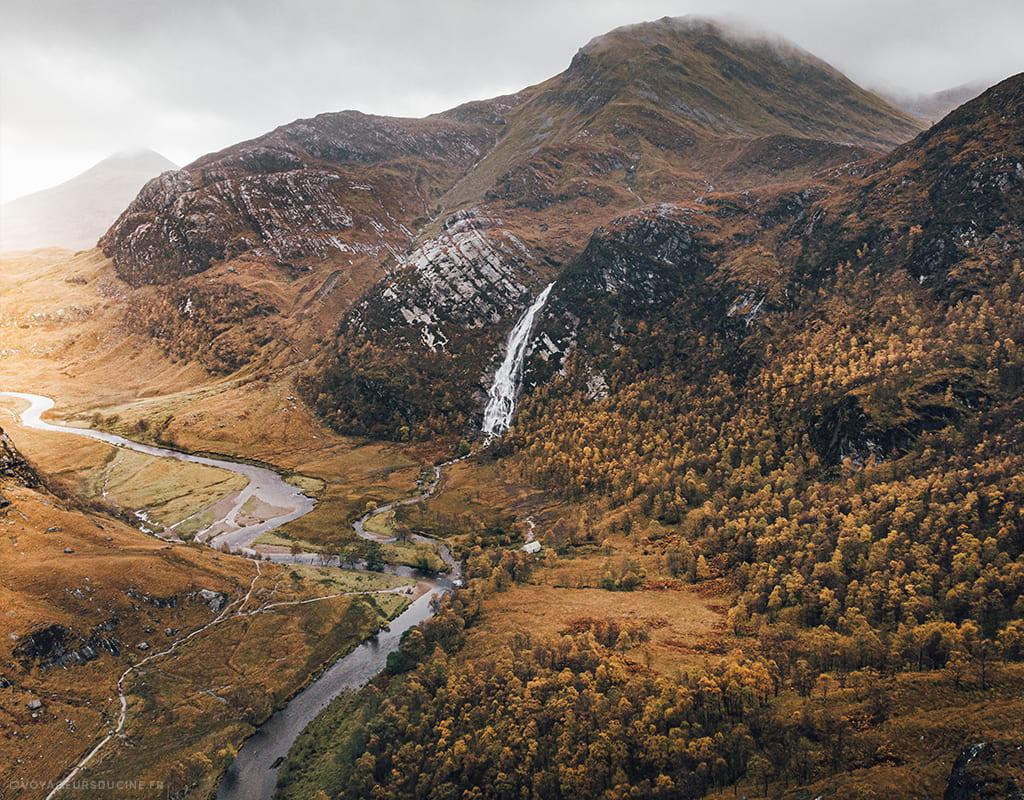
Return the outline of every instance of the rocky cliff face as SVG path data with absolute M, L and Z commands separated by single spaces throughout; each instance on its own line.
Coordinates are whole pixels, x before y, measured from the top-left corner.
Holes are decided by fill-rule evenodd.
M 23 486 L 34 487 L 39 485 L 39 479 L 34 470 L 16 448 L 6 433 L 0 428 L 0 481 L 9 480 Z M 8 505 L 9 501 L 0 492 L 0 509 Z
M 600 255 L 602 238 L 591 234 L 636 209 L 692 205 L 724 188 L 752 191 L 791 182 L 827 187 L 863 171 L 865 162 L 917 132 L 916 123 L 819 60 L 793 46 L 736 34 L 704 20 L 666 20 L 614 30 L 580 49 L 565 72 L 513 96 L 470 104 L 423 120 L 392 119 L 345 112 L 301 120 L 162 176 L 148 185 L 100 242 L 121 276 L 134 286 L 174 284 L 172 307 L 150 293 L 132 323 L 185 359 L 222 351 L 207 367 L 228 372 L 260 356 L 270 330 L 300 357 L 312 355 L 326 328 L 336 326 L 335 344 L 303 386 L 325 417 L 346 430 L 383 435 L 414 435 L 464 426 L 477 414 L 505 337 L 535 293 L 589 247 L 591 262 Z M 629 236 L 616 260 L 604 266 L 605 292 L 627 303 L 654 304 L 673 293 L 671 270 L 629 269 Z M 181 309 L 194 309 L 208 293 L 197 276 L 225 283 L 257 313 L 216 319 L 204 313 L 203 337 Z M 554 309 L 569 302 L 569 289 L 555 286 Z M 565 324 L 554 346 L 571 348 Z
M 814 362 L 805 349 L 826 328 L 859 349 L 865 339 L 914 341 L 910 357 L 898 350 L 835 375 L 836 390 L 778 402 L 791 413 L 796 406 L 807 444 L 826 467 L 892 458 L 908 451 L 920 437 L 963 423 L 1018 389 L 1022 377 L 1010 366 L 1021 330 L 1008 308 L 1021 267 L 1021 228 L 1024 212 L 1020 164 L 1024 163 L 1024 74 L 991 89 L 859 176 L 853 175 L 837 185 L 711 195 L 696 203 L 647 207 L 598 230 L 581 256 L 560 274 L 537 330 L 526 372 L 528 384 L 546 384 L 546 398 L 576 398 L 582 406 L 615 392 L 625 395 L 649 377 L 697 391 L 711 373 L 727 376 L 742 397 L 773 380 L 784 398 L 819 368 L 792 368 L 784 377 L 766 378 L 781 361 Z M 1009 323 L 995 347 L 986 338 L 995 318 Z M 899 372 L 883 366 L 893 360 L 907 361 Z M 957 347 L 936 343 L 955 339 Z
M 652 235 L 673 205 L 691 205 L 718 182 L 760 187 L 782 180 L 807 180 L 820 169 L 850 164 L 914 134 L 913 122 L 807 53 L 757 39 L 738 40 L 710 23 L 664 20 L 615 31 L 586 45 L 563 74 L 521 93 L 509 108 L 500 141 L 438 200 L 443 223 L 421 230 L 414 245 L 340 325 L 337 353 L 305 387 L 324 415 L 344 429 L 385 435 L 445 428 L 440 419 L 469 421 L 477 412 L 508 331 L 539 289 L 570 264 L 601 259 L 602 243 L 607 244 L 604 295 L 615 294 L 623 305 L 668 303 L 677 292 L 672 271 L 650 266 L 664 256 L 656 251 L 631 269 L 632 236 Z M 570 303 L 590 303 L 596 287 L 563 287 L 559 280 L 552 293 L 550 314 L 563 314 L 560 331 L 548 330 L 550 364 L 560 364 L 573 339 Z M 611 224 L 632 209 L 647 206 L 650 227 Z M 594 229 L 609 225 L 625 238 L 612 258 L 614 234 L 606 242 Z M 410 389 L 437 402 L 424 407 Z M 828 184 L 834 175 L 813 179 Z
M 660 204 L 629 213 L 596 230 L 582 253 L 559 276 L 540 321 L 525 371 L 528 385 L 545 381 L 560 370 L 575 354 L 587 362 L 588 376 L 603 375 L 601 366 L 622 344 L 639 321 L 654 319 L 670 311 L 684 296 L 691 307 L 703 307 L 708 314 L 725 294 L 715 291 L 706 297 L 707 280 L 713 269 L 713 246 L 707 234 L 715 227 L 714 220 L 698 207 Z M 724 316 L 724 306 L 718 310 Z
M 525 244 L 512 232 L 501 227 L 500 221 L 489 217 L 477 210 L 472 209 L 452 215 L 444 221 L 440 233 L 426 239 L 399 259 L 390 278 L 378 285 L 353 316 L 352 327 L 364 330 L 370 325 L 385 327 L 410 342 L 418 340 L 427 350 L 438 351 L 463 329 L 479 329 L 498 324 L 517 307 L 529 290 L 519 279 L 534 257 Z
M 205 270 L 214 263 L 244 256 L 286 263 L 304 263 L 368 250 L 378 257 L 407 242 L 411 235 L 405 225 L 426 214 L 429 201 L 451 183 L 494 144 L 501 126 L 501 100 L 483 107 L 462 109 L 422 120 L 391 119 L 350 112 L 328 114 L 286 125 L 264 136 L 205 157 L 180 170 L 164 174 L 148 183 L 99 243 L 105 254 L 113 258 L 118 273 L 132 285 L 164 283 Z
M 26 486 L 38 486 L 38 477 L 35 472 L 25 459 L 15 447 L 9 436 L 0 428 L 0 477 L 12 479 Z
M 971 275 L 983 267 L 971 260 L 983 251 L 996 258 L 1020 247 L 1019 221 L 1024 206 L 1024 82 L 1019 75 L 996 85 L 875 165 L 862 180 L 853 181 L 815 212 L 815 225 L 806 238 L 808 257 L 824 263 L 869 257 L 880 264 L 903 267 L 921 282 L 945 292 L 970 291 Z

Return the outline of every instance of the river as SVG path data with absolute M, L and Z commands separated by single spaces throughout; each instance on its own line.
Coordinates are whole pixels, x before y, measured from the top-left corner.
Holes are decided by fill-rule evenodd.
M 342 691 L 361 687 L 385 667 L 388 655 L 398 649 L 402 633 L 434 615 L 434 599 L 460 584 L 459 567 L 445 545 L 420 535 L 415 540 L 433 544 L 449 569 L 445 575 L 428 579 L 404 567 L 388 567 L 387 572 L 417 578 L 427 588 L 390 625 L 333 664 L 260 726 L 245 742 L 221 781 L 217 796 L 218 800 L 270 800 L 276 787 L 278 766 L 304 728 Z M 82 436 L 156 457 L 171 458 L 223 469 L 246 476 L 250 482 L 235 498 L 230 508 L 206 529 L 201 539 L 214 548 L 226 543 L 237 553 L 255 555 L 252 545 L 261 534 L 307 514 L 315 508 L 315 501 L 282 479 L 279 474 L 265 467 L 187 453 L 134 441 L 108 432 L 44 422 L 42 415 L 54 406 L 54 401 L 44 396 L 15 392 L 0 392 L 0 397 L 18 398 L 30 404 L 20 415 L 21 423 L 28 428 Z M 433 480 L 412 497 L 368 511 L 354 523 L 354 529 L 363 538 L 378 541 L 391 541 L 366 531 L 363 525 L 370 517 L 431 496 L 440 484 L 443 465 L 434 467 Z M 237 514 L 251 497 L 283 512 L 264 521 L 249 525 L 238 525 Z M 306 563 L 343 568 L 356 565 L 341 564 L 337 559 L 324 565 L 315 554 L 277 554 L 269 559 L 276 563 Z M 49 797 L 54 797 L 112 736 L 108 735 L 69 773 Z M 122 715 L 127 707 L 122 696 Z
M 0 397 L 10 397 L 29 402 L 29 407 L 20 413 L 21 425 L 34 429 L 86 437 L 155 457 L 168 458 L 217 468 L 245 476 L 249 482 L 234 498 L 231 507 L 208 527 L 195 535 L 197 539 L 216 547 L 226 544 L 233 549 L 250 547 L 260 535 L 301 517 L 313 510 L 316 501 L 287 482 L 274 470 L 257 465 L 193 454 L 137 442 L 105 431 L 61 425 L 44 421 L 41 416 L 55 406 L 52 399 L 39 395 L 16 392 L 0 392 Z M 248 525 L 239 525 L 236 518 L 244 505 L 253 498 L 283 512 L 260 522 Z

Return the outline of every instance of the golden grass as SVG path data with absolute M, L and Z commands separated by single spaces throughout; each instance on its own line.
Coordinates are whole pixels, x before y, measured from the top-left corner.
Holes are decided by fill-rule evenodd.
M 143 656 L 138 643 L 147 642 L 152 653 L 212 619 L 215 613 L 193 592 L 208 588 L 238 600 L 246 591 L 255 574 L 255 563 L 192 545 L 165 545 L 117 521 L 77 511 L 45 493 L 5 485 L 13 505 L 0 515 L 0 610 L 5 629 L 20 638 L 0 638 L 2 672 L 15 686 L 0 693 L 0 726 L 19 735 L 0 738 L 0 786 L 21 778 L 52 781 L 98 740 L 118 711 L 113 686 L 119 673 Z M 230 742 L 237 746 L 252 729 L 245 719 L 257 720 L 306 682 L 311 674 L 370 633 L 366 619 L 355 628 L 348 621 L 352 596 L 281 608 L 255 617 L 224 622 L 158 662 L 130 682 L 130 708 L 125 745 L 117 741 L 88 774 L 95 777 L 163 779 L 178 759 L 202 756 L 216 763 L 218 750 Z M 283 568 L 265 564 L 249 607 L 354 591 L 373 591 L 413 585 L 407 580 L 377 573 L 330 573 L 312 568 Z M 112 633 L 123 645 L 120 656 L 105 654 L 81 666 L 40 670 L 27 662 L 23 669 L 13 651 L 22 637 L 46 625 L 62 624 L 78 639 L 115 616 L 118 621 Z M 410 599 L 405 593 L 369 596 L 382 620 L 399 612 Z M 43 698 L 44 709 L 34 719 L 26 704 L 33 698 Z M 161 607 L 143 598 L 175 599 L 174 606 Z
M 185 546 L 169 547 L 117 521 L 77 512 L 48 495 L 6 486 L 4 491 L 15 504 L 0 515 L 0 606 L 5 634 L 0 640 L 2 672 L 16 687 L 0 694 L 0 727 L 20 734 L 1 739 L 0 786 L 19 776 L 47 780 L 58 777 L 106 728 L 104 720 L 117 711 L 111 700 L 115 680 L 142 640 L 157 645 L 170 640 L 163 631 L 165 627 L 187 632 L 212 618 L 211 610 L 186 596 L 202 587 L 237 597 L 248 583 L 254 566 L 238 559 L 221 559 L 210 551 Z M 24 636 L 47 625 L 61 624 L 80 638 L 115 616 L 118 621 L 113 633 L 125 646 L 119 658 L 104 654 L 83 666 L 42 670 L 22 667 L 12 651 Z M 140 599 L 142 595 L 179 598 L 174 608 L 158 608 Z M 25 704 L 35 696 L 45 701 L 40 717 L 33 719 Z
M 4 427 L 17 446 L 42 472 L 57 479 L 71 492 L 81 497 L 128 511 L 143 509 L 160 524 L 169 526 L 205 509 L 221 499 L 242 489 L 246 484 L 246 478 L 231 472 L 193 463 L 154 457 L 89 439 L 61 433 L 22 428 L 17 413 L 25 404 L 21 401 L 0 397 L 0 408 L 6 416 Z
M 507 637 L 510 631 L 523 631 L 540 638 L 553 638 L 567 631 L 572 623 L 587 618 L 615 621 L 625 628 L 642 628 L 650 638 L 647 642 L 625 651 L 630 658 L 670 674 L 718 656 L 725 651 L 727 639 L 724 629 L 721 604 L 702 596 L 691 588 L 672 590 L 614 592 L 598 589 L 580 589 L 558 588 L 542 584 L 516 585 L 505 592 L 494 594 L 485 601 L 482 624 L 474 628 L 467 653 L 472 655 L 490 648 Z
M 381 572 L 330 569 L 303 565 L 286 566 L 289 576 L 293 573 L 299 575 L 302 580 L 315 584 L 326 593 L 335 592 L 355 592 L 378 591 L 401 588 L 411 588 L 415 586 L 415 581 L 391 574 Z

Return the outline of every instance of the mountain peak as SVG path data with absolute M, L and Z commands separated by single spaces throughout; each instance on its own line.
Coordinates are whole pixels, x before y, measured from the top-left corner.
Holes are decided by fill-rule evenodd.
M 93 246 L 99 237 L 148 180 L 165 171 L 176 169 L 175 164 L 156 152 L 142 147 L 115 153 L 61 184 L 19 198 L 4 204 L 0 222 L 0 250 L 20 250 L 51 246 L 81 249 Z
M 580 110 L 595 111 L 606 102 L 648 102 L 661 113 L 674 113 L 691 124 L 719 135 L 758 136 L 785 134 L 886 149 L 909 138 L 921 128 L 913 118 L 853 82 L 835 68 L 783 38 L 736 23 L 700 17 L 671 17 L 617 28 L 588 42 L 574 57 L 568 69 L 557 80 L 571 88 L 567 95 L 581 101 Z
M 579 52 L 594 54 L 611 51 L 625 43 L 633 42 L 654 47 L 667 43 L 666 39 L 717 39 L 735 46 L 764 47 L 776 50 L 780 55 L 791 54 L 820 62 L 820 60 L 779 35 L 752 27 L 744 23 L 726 18 L 707 17 L 698 15 L 685 15 L 677 17 L 665 16 L 656 20 L 623 25 L 591 39 Z
M 163 155 L 149 148 L 143 147 L 132 147 L 117 151 L 101 161 L 100 164 L 109 163 L 120 163 L 129 162 L 133 163 L 146 162 L 159 162 L 163 164 L 170 165 L 166 168 L 177 168 L 177 166 Z

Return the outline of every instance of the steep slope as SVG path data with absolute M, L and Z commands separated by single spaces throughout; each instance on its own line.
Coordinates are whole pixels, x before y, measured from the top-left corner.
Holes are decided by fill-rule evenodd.
M 57 186 L 16 199 L 0 206 L 0 250 L 24 250 L 42 247 L 62 247 L 72 249 L 85 249 L 93 246 L 147 181 L 165 171 L 175 169 L 176 165 L 150 149 L 118 153 L 105 159 L 79 175 Z
M 554 346 L 541 347 L 532 368 L 548 374 L 561 367 L 588 323 L 600 323 L 597 337 L 607 350 L 626 320 L 651 322 L 702 281 L 711 284 L 704 296 L 687 299 L 675 312 L 675 321 L 721 330 L 737 317 L 743 322 L 733 339 L 771 314 L 812 313 L 804 304 L 835 287 L 837 264 L 854 266 L 877 278 L 896 275 L 912 280 L 940 304 L 953 304 L 989 290 L 1022 250 L 1020 221 L 1024 216 L 1024 79 L 1020 75 L 997 85 L 857 176 L 832 189 L 766 189 L 734 195 L 717 193 L 693 204 L 649 206 L 597 230 L 582 255 L 561 273 L 540 330 Z
M 707 21 L 666 19 L 611 32 L 583 47 L 563 74 L 521 93 L 498 144 L 442 197 L 443 223 L 427 227 L 414 246 L 341 324 L 338 356 L 303 387 L 324 416 L 343 429 L 378 435 L 427 435 L 467 427 L 479 411 L 504 336 L 537 290 L 584 247 L 592 230 L 647 200 L 692 200 L 720 183 L 745 188 L 809 178 L 823 168 L 844 166 L 906 139 L 916 131 L 915 123 L 807 53 L 781 43 L 736 36 Z
M 730 166 L 752 143 L 765 150 L 805 150 L 802 161 L 813 168 L 857 159 L 869 152 L 885 152 L 918 132 L 919 124 L 810 54 L 786 42 L 730 31 L 725 25 L 687 16 L 619 28 L 590 42 L 577 53 L 566 71 L 529 91 L 530 97 L 509 115 L 508 131 L 499 145 L 445 199 L 449 206 L 474 201 L 485 192 L 535 205 L 551 201 L 555 184 L 569 182 L 574 168 L 586 175 L 585 160 L 600 152 L 612 166 L 605 169 L 628 173 L 628 185 L 649 200 L 662 184 L 686 178 L 703 187 L 738 180 Z M 551 160 L 556 160 L 559 174 L 551 175 Z
M 16 448 L 8 435 L 0 427 L 0 480 L 8 480 L 22 486 L 33 487 L 39 485 L 39 479 L 34 470 Z M 8 506 L 11 502 L 0 492 L 0 509 Z
M 118 274 L 133 284 L 160 284 L 207 269 L 214 263 L 246 255 L 294 266 L 310 260 L 342 260 L 350 254 L 368 251 L 377 256 L 410 237 L 403 225 L 425 215 L 427 199 L 441 191 L 491 146 L 501 125 L 500 100 L 489 104 L 465 108 L 422 120 L 382 118 L 346 111 L 287 124 L 264 136 L 201 158 L 189 166 L 150 182 L 100 242 L 105 254 L 113 258 Z
M 645 513 L 675 523 L 703 505 L 705 515 L 694 535 L 727 571 L 747 559 L 755 568 L 743 578 L 749 612 L 763 612 L 772 587 L 799 573 L 807 588 L 789 598 L 813 624 L 830 616 L 811 599 L 832 583 L 789 546 L 783 532 L 813 522 L 816 531 L 840 531 L 826 509 L 846 492 L 915 495 L 960 470 L 963 490 L 994 498 L 980 525 L 997 525 L 1005 503 L 1020 503 L 1018 481 L 1006 482 L 1021 457 L 1024 328 L 1021 324 L 1021 234 L 1024 206 L 1024 74 L 996 86 L 902 148 L 869 177 L 772 225 L 759 215 L 757 239 L 747 244 L 736 237 L 735 221 L 716 223 L 713 204 L 704 216 L 648 210 L 599 235 L 568 274 L 574 274 L 541 331 L 556 331 L 568 308 L 609 309 L 580 317 L 602 349 L 577 349 L 543 390 L 524 403 L 513 440 L 548 487 L 607 494 L 619 503 L 640 502 Z M 956 594 L 957 570 L 933 575 L 937 611 L 958 622 L 988 601 L 979 591 L 1000 589 L 998 604 L 977 620 L 991 634 L 1014 615 L 1021 588 L 1012 565 L 1022 556 L 1020 537 L 999 538 L 1008 558 L 991 560 L 986 579 L 969 590 L 972 601 Z M 946 563 L 968 529 L 953 525 L 918 545 L 937 548 L 934 563 Z M 645 281 L 631 280 L 629 293 L 622 291 L 614 243 L 625 241 Z M 770 512 L 759 489 L 775 484 L 800 501 L 787 512 L 785 499 Z M 763 512 L 780 536 L 738 541 Z M 839 607 L 876 608 L 878 626 L 889 624 L 875 604 L 843 587 Z M 821 245 L 843 234 L 858 247 L 839 260 Z M 653 296 L 631 287 L 660 285 L 658 300 L 643 315 L 625 313 Z M 886 526 L 875 521 L 873 531 L 909 536 L 919 524 Z M 921 274 L 921 253 L 944 255 L 932 271 Z M 827 561 L 836 543 L 832 540 L 814 548 Z M 765 261 L 774 265 L 774 280 L 763 281 Z M 918 221 L 934 214 L 933 230 Z M 864 573 L 861 587 L 879 577 Z M 534 374 L 553 369 L 543 361 Z M 774 555 L 788 564 L 780 573 Z
M 1019 216 L 1024 195 L 1024 138 L 1020 122 L 1024 112 L 1024 83 L 1019 75 L 996 85 L 881 161 L 861 180 L 853 183 L 822 206 L 813 235 L 809 239 L 809 252 L 816 257 L 855 258 L 859 248 L 863 257 L 885 265 L 902 264 L 915 278 L 942 293 L 969 291 L 973 279 L 985 284 L 991 279 L 986 258 L 1006 258 L 1006 253 L 1020 246 Z
M 1024 264 L 1024 74 L 999 84 L 837 191 L 768 189 L 644 207 L 603 226 L 557 280 L 534 340 L 532 375 L 544 384 L 526 395 L 496 468 L 480 458 L 480 474 L 522 476 L 552 497 L 562 497 L 572 528 L 560 530 L 552 512 L 540 526 L 544 550 L 523 566 L 470 527 L 469 583 L 370 689 L 327 716 L 290 771 L 340 797 L 461 796 L 724 798 L 740 796 L 887 798 L 1017 796 L 1024 668 Z M 677 661 L 660 661 L 654 648 L 621 639 L 642 615 L 621 610 L 668 595 L 677 603 L 645 635 L 690 612 L 678 600 L 689 582 L 728 600 L 727 633 L 714 655 L 690 650 L 690 639 L 674 638 Z M 586 587 L 585 615 L 575 625 L 550 621 L 575 587 Z M 509 612 L 517 588 L 529 613 Z
M 444 430 L 475 415 L 498 343 L 535 291 L 580 251 L 593 229 L 648 200 L 694 198 L 716 186 L 743 188 L 807 179 L 824 168 L 846 168 L 913 135 L 916 123 L 817 59 L 783 43 L 734 34 L 707 20 L 663 20 L 613 31 L 582 48 L 564 73 L 512 96 L 470 104 L 420 120 L 392 119 L 345 112 L 300 120 L 151 181 L 100 242 L 121 277 L 137 289 L 127 327 L 157 339 L 168 353 L 218 372 L 294 364 L 320 352 L 342 319 L 338 362 L 306 386 L 323 413 L 343 428 L 396 436 L 400 428 Z M 458 364 L 456 385 L 441 389 L 425 370 L 432 364 Z M 351 397 L 334 398 L 336 386 L 357 386 Z M 362 307 L 351 308 L 376 283 Z
M 392 119 L 345 112 L 293 122 L 256 139 L 204 157 L 179 171 L 166 173 L 148 184 L 100 241 L 104 253 L 112 258 L 118 275 L 137 289 L 128 328 L 157 339 L 171 356 L 200 362 L 214 372 L 230 372 L 253 362 L 287 364 L 308 356 L 355 299 L 384 274 L 384 264 L 408 247 L 415 229 L 430 216 L 430 204 L 496 141 L 509 100 L 498 100 L 474 103 L 422 120 Z

